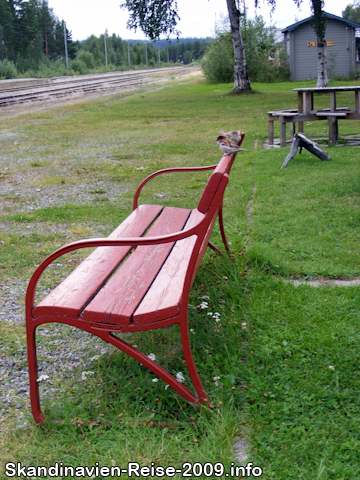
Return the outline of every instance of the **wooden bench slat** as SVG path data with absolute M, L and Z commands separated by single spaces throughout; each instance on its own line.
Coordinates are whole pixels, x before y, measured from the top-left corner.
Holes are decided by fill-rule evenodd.
M 72 318 L 78 318 L 83 307 L 107 279 L 120 263 L 126 256 L 132 247 L 122 246 L 120 247 L 100 247 L 96 249 L 65 279 L 45 298 L 33 309 L 33 317 L 39 317 L 49 315 L 53 315 L 66 316 Z M 131 237 L 143 235 L 147 229 L 160 213 L 163 207 L 158 205 L 141 205 L 110 234 L 108 238 L 114 239 L 124 237 Z
M 343 112 L 335 111 L 337 112 L 325 111 L 319 111 L 315 113 L 317 117 L 318 116 L 321 116 L 328 117 L 332 116 L 337 117 L 345 117 L 347 116 L 347 112 Z
M 140 304 L 133 315 L 133 322 L 136 324 L 144 324 L 151 323 L 176 316 L 180 310 L 180 302 L 184 287 L 185 277 L 188 269 L 191 256 L 196 240 L 196 235 L 177 241 L 174 247 L 158 275 Z M 195 208 L 186 224 L 186 228 L 196 225 L 205 216 Z
M 139 246 L 123 264 L 109 281 L 82 312 L 82 319 L 96 322 L 109 323 L 119 325 L 129 325 L 134 311 L 144 296 L 173 247 L 174 242 L 151 246 Z M 149 231 L 146 236 L 157 236 L 170 234 L 182 230 L 191 212 L 190 210 L 171 207 L 166 207 Z

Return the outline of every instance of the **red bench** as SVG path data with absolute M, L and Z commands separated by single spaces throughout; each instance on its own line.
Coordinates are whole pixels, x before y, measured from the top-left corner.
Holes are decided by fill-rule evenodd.
M 145 179 L 139 186 L 134 197 L 133 212 L 108 237 L 77 241 L 60 248 L 45 259 L 37 268 L 30 280 L 26 296 L 26 320 L 31 407 L 35 421 L 41 423 L 44 419 L 40 406 L 36 350 L 36 328 L 44 323 L 55 322 L 71 325 L 95 335 L 117 347 L 137 360 L 172 387 L 188 401 L 198 403 L 208 402 L 208 398 L 196 369 L 190 347 L 187 316 L 189 293 L 207 246 L 217 250 L 209 241 L 215 221 L 219 217 L 221 235 L 226 249 L 228 250 L 222 219 L 222 202 L 230 171 L 236 155 L 224 155 L 218 164 L 205 167 L 171 168 L 156 172 Z M 166 327 L 176 323 L 180 325 L 181 338 L 185 361 L 195 390 L 196 396 L 168 372 L 146 355 L 112 333 L 142 331 Z M 138 205 L 138 197 L 143 186 L 155 176 L 169 172 L 199 171 L 213 170 L 197 206 L 194 210 L 154 205 Z M 44 270 L 59 257 L 69 252 L 87 247 L 97 247 L 79 266 L 39 303 L 35 307 L 34 300 L 37 283 Z M 240 131 L 241 136 L 240 145 L 244 136 Z

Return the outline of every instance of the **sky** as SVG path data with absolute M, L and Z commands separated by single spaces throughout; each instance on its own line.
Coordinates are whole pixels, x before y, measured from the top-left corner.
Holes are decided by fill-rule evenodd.
M 48 4 L 58 18 L 66 22 L 67 29 L 71 31 L 73 40 L 84 40 L 93 34 L 98 36 L 107 30 L 110 36 L 114 33 L 124 39 L 146 39 L 140 30 L 135 32 L 126 28 L 128 15 L 126 10 L 120 9 L 121 0 L 48 0 Z M 178 0 L 178 4 L 180 20 L 178 26 L 182 38 L 189 37 L 203 38 L 214 35 L 215 27 L 227 13 L 226 0 Z M 248 8 L 248 17 L 253 18 L 256 13 L 262 16 L 268 24 L 272 24 L 281 29 L 310 16 L 310 0 L 303 0 L 301 9 L 297 8 L 293 0 L 277 0 L 277 5 L 271 19 L 270 10 L 265 1 L 259 0 L 259 6 L 256 12 L 253 6 L 254 0 L 247 0 Z M 325 0 L 325 11 L 340 17 L 347 4 L 351 4 L 353 0 Z

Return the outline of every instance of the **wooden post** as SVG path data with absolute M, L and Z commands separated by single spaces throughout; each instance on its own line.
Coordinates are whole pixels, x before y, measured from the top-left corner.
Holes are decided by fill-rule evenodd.
M 286 146 L 286 124 L 284 116 L 280 116 L 279 118 L 280 128 L 280 146 L 281 148 L 285 148 Z
M 298 92 L 298 113 L 302 114 L 304 110 L 303 94 L 300 92 Z M 303 132 L 303 122 L 299 122 L 298 128 L 299 132 Z
M 268 143 L 269 145 L 273 145 L 274 143 L 274 120 L 272 117 L 272 112 L 268 112 L 268 134 L 269 138 Z
M 68 58 L 67 41 L 67 35 L 66 28 L 66 24 L 64 21 L 64 37 L 65 53 L 66 63 L 66 67 L 67 71 L 69 67 L 68 64 Z

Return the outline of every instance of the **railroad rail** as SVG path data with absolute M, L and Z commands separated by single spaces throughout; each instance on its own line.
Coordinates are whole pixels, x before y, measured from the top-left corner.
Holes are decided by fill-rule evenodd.
M 39 79 L 37 83 L 36 79 L 17 81 L 0 81 L 0 108 L 3 107 L 30 102 L 51 100 L 56 98 L 100 92 L 114 93 L 139 87 L 151 83 L 163 81 L 167 77 L 163 76 L 158 77 L 159 74 L 173 73 L 177 75 L 186 73 L 197 68 L 195 67 L 179 66 L 181 67 L 168 67 L 135 71 L 115 72 L 110 72 L 102 74 L 86 75 L 71 77 L 56 77 L 49 79 Z

